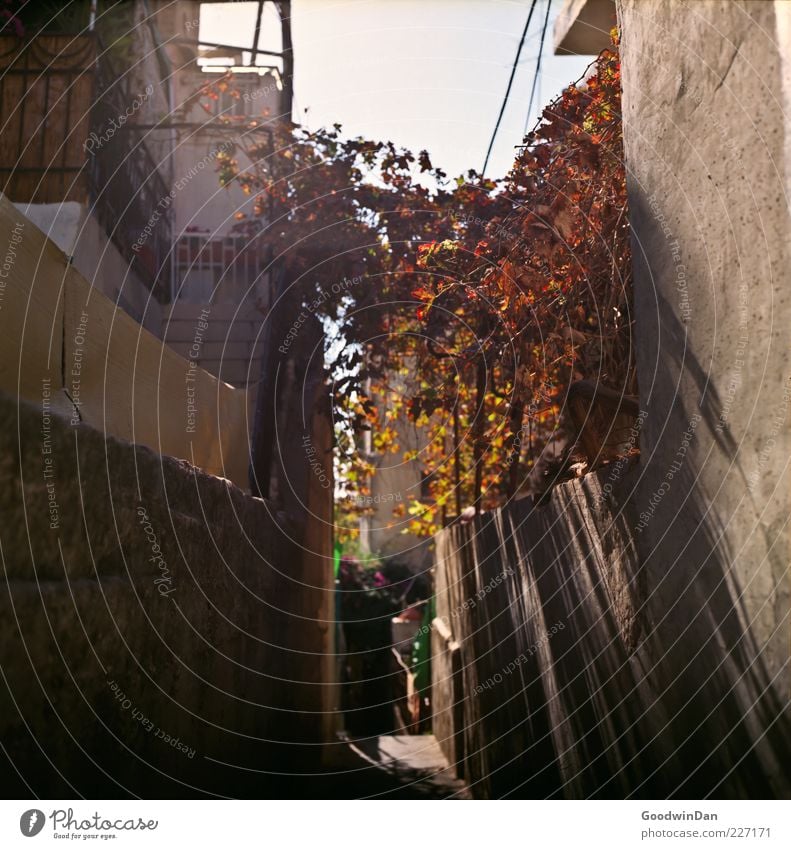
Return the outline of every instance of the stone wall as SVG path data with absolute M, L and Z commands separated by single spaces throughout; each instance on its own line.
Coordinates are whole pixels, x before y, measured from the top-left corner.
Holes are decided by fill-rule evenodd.
M 205 474 L 188 464 L 106 437 L 86 426 L 71 427 L 48 408 L 46 394 L 39 406 L 0 396 L 3 525 L 0 540 L 5 580 L 0 597 L 0 735 L 6 760 L 0 773 L 6 798 L 45 797 L 191 796 L 204 794 L 261 796 L 289 794 L 289 780 L 273 773 L 317 769 L 327 734 L 325 655 L 326 623 L 316 618 L 327 605 L 322 560 L 307 557 L 298 542 L 311 536 L 272 510 L 270 503 L 246 496 L 229 482 Z
M 765 691 L 749 702 L 758 672 L 744 667 L 743 644 L 735 639 L 737 605 L 709 574 L 686 576 L 691 587 L 672 602 L 650 582 L 656 580 L 642 556 L 633 497 L 643 469 L 613 466 L 555 488 L 547 504 L 536 506 L 529 498 L 441 532 L 436 539 L 436 605 L 441 627 L 434 629 L 432 694 L 438 742 L 476 797 L 577 798 L 754 797 L 791 796 L 788 776 L 780 768 L 791 752 L 787 715 L 775 692 Z M 458 642 L 462 684 L 454 673 L 450 648 Z M 666 562 L 666 575 L 678 567 Z

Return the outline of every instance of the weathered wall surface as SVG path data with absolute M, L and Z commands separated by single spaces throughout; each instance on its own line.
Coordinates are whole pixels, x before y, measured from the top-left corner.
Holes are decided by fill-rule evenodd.
M 2 396 L 0 400 L 0 462 L 2 469 L 0 548 L 5 579 L 0 594 L 0 736 L 8 762 L 0 770 L 5 797 L 112 797 L 135 794 L 147 797 L 204 794 L 288 795 L 287 779 L 266 772 L 316 769 L 326 734 L 323 623 L 316 618 L 325 601 L 322 561 L 306 557 L 298 544 L 301 534 L 265 502 L 183 463 L 104 436 L 84 425 L 72 428 L 43 404 L 35 406 Z
M 622 797 L 632 791 L 645 796 L 661 794 L 662 782 L 675 767 L 662 750 L 665 740 L 652 741 L 651 729 L 661 729 L 665 713 L 652 688 L 650 671 L 636 650 L 642 638 L 644 597 L 637 557 L 624 511 L 613 511 L 596 475 L 555 488 L 548 506 L 532 509 L 532 499 L 524 499 L 466 525 L 457 524 L 437 535 L 436 616 L 445 622 L 460 647 L 463 676 L 463 747 L 463 758 L 456 766 L 477 797 Z M 436 711 L 445 712 L 453 690 L 440 665 L 435 669 L 432 693 Z M 446 735 L 437 734 L 441 747 L 451 755 Z
M 635 270 L 635 309 L 641 408 L 647 412 L 641 437 L 641 468 L 634 495 L 637 538 L 653 620 L 650 636 L 653 655 L 665 659 L 657 669 L 658 687 L 686 689 L 691 698 L 677 706 L 690 733 L 684 758 L 701 764 L 693 783 L 706 771 L 714 788 L 732 784 L 735 777 L 712 772 L 715 763 L 727 764 L 787 708 L 791 693 L 789 537 L 789 460 L 791 456 L 791 304 L 788 278 L 791 255 L 787 157 L 791 137 L 787 121 L 788 37 L 791 9 L 788 3 L 620 1 L 624 126 Z M 768 790 L 787 785 L 767 740 L 756 742 L 754 752 Z M 741 766 L 743 777 L 757 770 Z
M 791 786 L 779 768 L 789 757 L 788 719 L 781 705 L 767 693 L 736 711 L 734 701 L 747 697 L 739 646 L 726 642 L 736 609 L 706 584 L 669 605 L 666 595 L 651 589 L 634 530 L 637 518 L 630 500 L 642 469 L 619 470 L 612 467 L 555 488 L 547 505 L 535 507 L 528 498 L 465 525 L 457 524 L 437 535 L 436 611 L 451 635 L 434 634 L 433 705 L 439 720 L 434 730 L 445 753 L 477 797 L 682 798 L 791 795 Z M 461 688 L 455 683 L 447 650 L 453 639 L 460 644 Z M 453 704 L 461 698 L 463 715 L 454 719 Z M 697 622 L 693 639 L 684 634 L 689 621 Z M 688 665 L 693 663 L 699 677 L 693 683 Z M 711 624 L 708 634 L 698 618 Z M 661 628 L 669 614 L 676 620 Z

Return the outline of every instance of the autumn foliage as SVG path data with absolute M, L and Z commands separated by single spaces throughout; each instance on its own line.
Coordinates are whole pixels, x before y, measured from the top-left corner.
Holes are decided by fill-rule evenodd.
M 257 217 L 240 219 L 239 226 L 259 230 L 284 268 L 294 302 L 311 303 L 327 323 L 339 442 L 350 493 L 364 493 L 371 457 L 360 451 L 360 434 L 368 431 L 374 452 L 404 452 L 399 440 L 406 420 L 416 424 L 421 436 L 419 449 L 404 459 L 422 464 L 429 496 L 403 504 L 405 530 L 428 534 L 467 508 L 488 509 L 522 493 L 541 491 L 552 468 L 538 460 L 563 424 L 568 387 L 581 379 L 623 395 L 635 393 L 632 344 L 631 265 L 621 130 L 618 47 L 601 54 L 584 80 L 567 88 L 543 113 L 540 123 L 527 137 L 505 181 L 484 180 L 474 170 L 453 181 L 433 165 L 425 152 L 416 156 L 389 143 L 342 138 L 340 127 L 314 132 L 280 124 L 245 128 L 239 153 L 220 158 L 221 180 L 237 180 L 256 200 Z M 573 459 L 573 434 L 563 459 Z M 239 167 L 240 156 L 253 165 Z

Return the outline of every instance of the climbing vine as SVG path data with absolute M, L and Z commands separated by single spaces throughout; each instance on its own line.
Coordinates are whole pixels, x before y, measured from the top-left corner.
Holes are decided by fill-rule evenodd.
M 447 414 L 438 428 L 445 440 L 429 447 L 430 465 L 437 471 L 432 484 L 437 505 L 458 515 L 461 504 L 492 507 L 521 491 L 540 492 L 561 470 L 550 461 L 534 469 L 549 440 L 564 423 L 561 415 L 570 385 L 583 380 L 622 395 L 636 392 L 632 344 L 631 263 L 620 111 L 620 69 L 616 50 L 604 51 L 582 83 L 571 85 L 544 111 L 539 125 L 527 137 L 502 189 L 508 205 L 490 217 L 479 241 L 458 239 L 421 245 L 418 265 L 431 273 L 415 294 L 423 303 L 421 311 L 430 347 L 441 344 L 455 365 L 449 381 L 429 380 L 437 365 L 430 356 L 421 358 L 423 390 L 409 399 L 413 416 L 434 415 L 437 408 Z M 434 530 L 420 521 L 426 513 L 413 504 L 414 530 Z M 455 431 L 450 452 L 447 433 L 449 420 Z
M 521 493 L 536 492 L 548 485 L 547 448 L 563 429 L 568 387 L 583 380 L 617 394 L 634 393 L 629 235 L 621 132 L 619 63 L 616 44 L 599 56 L 587 75 L 545 108 L 537 126 L 525 139 L 511 171 L 502 182 L 484 179 L 473 170 L 452 181 L 423 152 L 417 156 L 388 142 L 343 138 L 340 126 L 313 132 L 294 126 L 218 116 L 218 122 L 236 124 L 237 149 L 217 154 L 221 182 L 236 182 L 255 199 L 255 215 L 238 214 L 238 227 L 259 233 L 267 241 L 288 282 L 290 303 L 305 306 L 325 323 L 340 453 L 343 458 L 343 487 L 364 505 L 372 457 L 392 451 L 420 464 L 425 474 L 424 492 L 400 503 L 404 530 L 426 535 L 466 509 L 490 509 Z M 200 93 L 209 112 L 221 89 L 233 92 L 233 79 L 228 76 Z M 407 420 L 417 428 L 419 444 L 406 452 L 401 440 Z

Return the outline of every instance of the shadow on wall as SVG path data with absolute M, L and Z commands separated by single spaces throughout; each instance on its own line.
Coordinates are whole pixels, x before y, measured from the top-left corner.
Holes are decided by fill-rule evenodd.
M 791 757 L 791 735 L 783 701 L 788 691 L 788 609 L 782 555 L 786 545 L 785 524 L 768 528 L 764 523 L 765 507 L 749 482 L 755 467 L 755 437 L 737 442 L 722 417 L 728 406 L 717 386 L 717 350 L 706 365 L 694 353 L 701 350 L 701 328 L 682 322 L 654 282 L 647 257 L 663 249 L 664 237 L 648 200 L 638 188 L 630 193 L 631 222 L 643 245 L 635 243 L 635 279 L 646 283 L 635 288 L 636 312 L 641 319 L 638 373 L 654 377 L 650 386 L 641 378 L 642 409 L 652 409 L 641 435 L 641 459 L 632 499 L 636 508 L 635 538 L 646 581 L 646 636 L 642 653 L 650 662 L 646 669 L 669 713 L 677 769 L 671 792 L 682 799 L 708 795 L 766 797 L 791 795 L 789 780 L 781 765 Z M 751 401 L 762 391 L 745 386 Z

